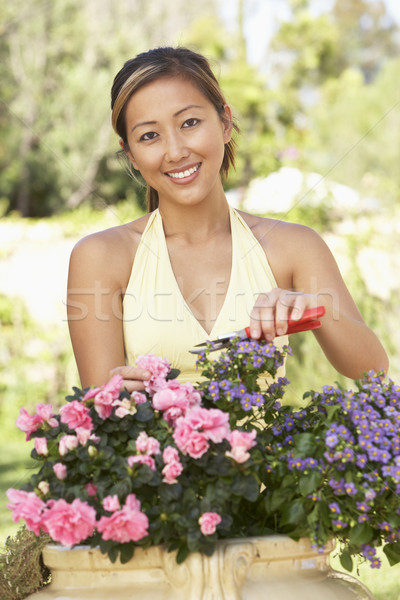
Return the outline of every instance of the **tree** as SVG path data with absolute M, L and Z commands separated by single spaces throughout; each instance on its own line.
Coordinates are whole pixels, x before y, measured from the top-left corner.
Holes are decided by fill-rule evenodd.
M 100 169 L 108 163 L 103 159 L 114 151 L 110 148 L 111 135 L 109 97 L 113 76 L 126 60 L 139 52 L 155 46 L 175 43 L 179 32 L 195 19 L 198 8 L 181 0 L 174 1 L 174 11 L 167 0 L 150 3 L 144 0 L 122 0 L 116 3 L 111 0 L 59 0 L 52 2 L 33 0 L 28 5 L 20 0 L 16 0 L 0 8 L 4 23 L 0 37 L 0 72 L 2 107 L 0 121 L 6 124 L 0 136 L 0 174 L 1 195 L 9 201 L 9 210 L 17 210 L 22 216 L 37 216 L 49 214 L 66 206 L 75 207 L 88 197 L 96 198 L 97 202 L 104 203 L 109 199 L 99 197 L 96 180 Z M 212 6 L 214 0 L 205 0 L 204 7 Z

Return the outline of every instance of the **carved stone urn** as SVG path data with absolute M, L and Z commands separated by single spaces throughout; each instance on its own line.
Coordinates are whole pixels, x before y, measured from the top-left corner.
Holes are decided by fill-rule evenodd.
M 225 540 L 219 541 L 214 554 L 210 557 L 194 552 L 180 565 L 176 564 L 175 553 L 168 553 L 160 545 L 145 550 L 137 548 L 134 556 L 127 564 L 113 563 L 97 549 L 81 546 L 70 549 L 55 545 L 46 546 L 43 553 L 44 562 L 52 571 L 52 581 L 49 586 L 29 597 L 33 600 L 357 600 L 373 600 L 373 596 L 363 585 L 350 575 L 334 571 L 329 565 L 329 555 L 334 545 L 327 546 L 320 554 L 312 548 L 309 540 L 304 538 L 296 542 L 286 536 L 277 535 L 273 536 Z

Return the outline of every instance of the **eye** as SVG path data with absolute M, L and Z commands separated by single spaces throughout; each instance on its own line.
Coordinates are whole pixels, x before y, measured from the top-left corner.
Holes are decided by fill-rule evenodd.
M 158 134 L 155 132 L 148 132 L 139 137 L 140 141 L 150 141 L 156 138 Z
M 189 118 L 183 123 L 182 127 L 187 128 L 193 127 L 197 125 L 200 121 L 199 119 L 195 118 Z

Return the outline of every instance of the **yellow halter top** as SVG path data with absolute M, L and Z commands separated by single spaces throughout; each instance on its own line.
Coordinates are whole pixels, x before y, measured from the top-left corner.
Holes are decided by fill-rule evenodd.
M 232 263 L 230 281 L 223 305 L 210 333 L 206 332 L 195 317 L 183 297 L 172 269 L 165 237 L 162 220 L 158 209 L 151 213 L 137 250 L 123 304 L 123 324 L 126 364 L 133 366 L 138 355 L 151 353 L 168 359 L 172 367 L 180 370 L 179 380 L 195 382 L 200 380 L 200 373 L 196 368 L 196 356 L 188 351 L 195 345 L 249 325 L 250 314 L 258 293 L 271 291 L 277 285 L 264 251 L 243 219 L 236 210 L 230 207 L 230 220 L 232 236 Z M 273 341 L 278 347 L 288 343 L 288 336 L 281 336 Z

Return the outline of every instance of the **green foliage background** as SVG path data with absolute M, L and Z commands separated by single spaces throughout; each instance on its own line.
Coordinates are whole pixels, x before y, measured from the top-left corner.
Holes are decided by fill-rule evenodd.
M 87 233 L 136 218 L 145 210 L 143 185 L 128 178 L 116 154 L 119 146 L 110 126 L 109 93 L 113 77 L 126 59 L 147 48 L 167 44 L 185 44 L 208 55 L 241 127 L 236 169 L 226 186 L 244 192 L 255 177 L 264 177 L 284 166 L 315 173 L 351 187 L 369 201 L 355 210 L 333 204 L 329 194 L 312 203 L 313 189 L 299 195 L 291 209 L 273 216 L 312 226 L 340 248 L 339 264 L 345 266 L 345 279 L 366 320 L 382 338 L 391 357 L 391 377 L 400 379 L 397 298 L 398 283 L 393 260 L 400 250 L 399 217 L 400 88 L 399 29 L 381 0 L 334 0 L 330 12 L 317 12 L 314 0 L 286 0 L 288 18 L 277 24 L 266 53 L 257 64 L 248 60 L 246 24 L 260 5 L 259 0 L 238 0 L 230 23 L 224 19 L 226 5 L 217 0 L 203 0 L 201 5 L 175 0 L 173 12 L 166 0 L 150 3 L 145 0 L 54 0 L 16 1 L 0 5 L 0 224 L 10 232 L 44 223 L 62 239 L 73 242 Z M 20 298 L 1 294 L 0 307 L 0 536 L 15 530 L 5 509 L 5 489 L 26 479 L 29 463 L 23 437 L 13 426 L 20 406 L 33 407 L 39 402 L 59 403 L 78 379 L 66 328 L 35 321 Z M 295 357 L 288 362 L 288 377 L 292 381 L 287 399 L 300 404 L 303 391 L 342 379 L 326 362 L 312 335 L 302 334 L 291 338 Z M 390 281 L 376 285 L 373 292 L 360 267 L 360 256 L 366 247 L 382 259 L 371 264 L 371 277 L 391 264 Z M 392 569 L 376 586 L 378 598 L 392 600 L 398 598 Z M 1 240 L 0 263 L 11 258 L 16 247 Z

